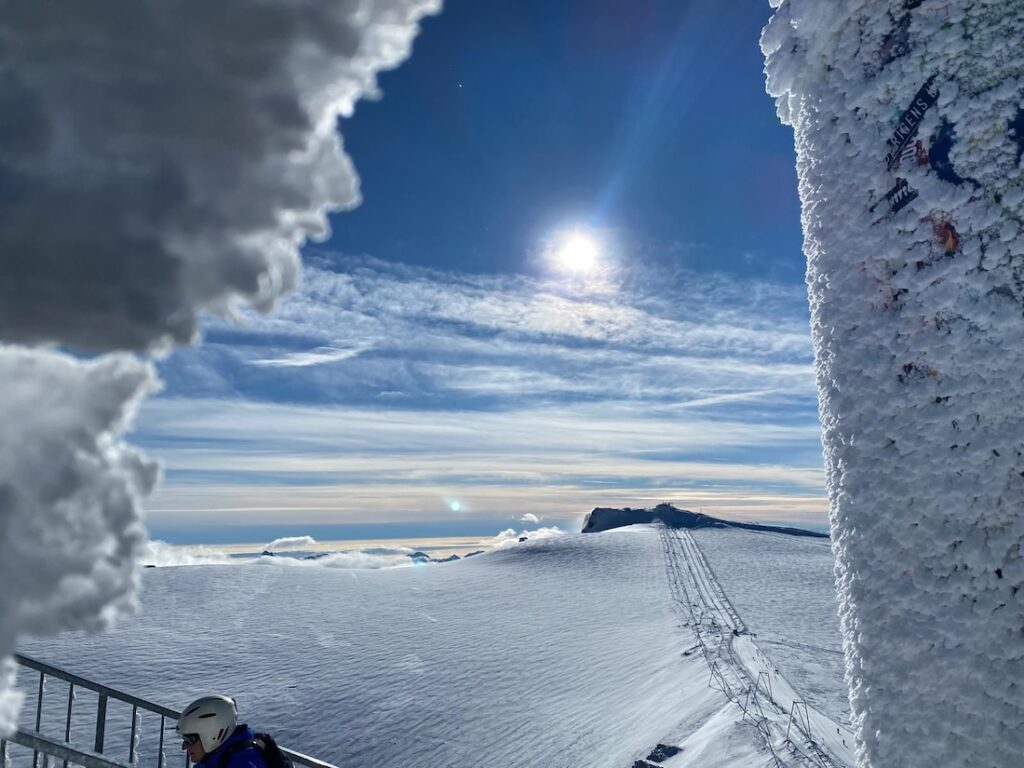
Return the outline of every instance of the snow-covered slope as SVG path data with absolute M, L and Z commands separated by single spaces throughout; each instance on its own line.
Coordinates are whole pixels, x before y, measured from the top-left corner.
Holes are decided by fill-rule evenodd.
M 834 561 L 828 539 L 798 538 L 780 534 L 757 533 L 740 530 L 702 529 L 692 534 L 731 601 L 751 632 L 755 633 L 757 645 L 779 668 L 783 674 L 811 704 L 841 723 L 849 723 L 849 701 L 843 678 L 844 665 L 833 576 Z
M 210 690 L 236 694 L 246 720 L 274 730 L 285 744 L 341 765 L 412 766 L 543 766 L 628 768 L 661 743 L 683 748 L 665 766 L 774 766 L 762 730 L 719 690 L 709 686 L 709 666 L 698 651 L 698 632 L 669 577 L 687 566 L 679 552 L 666 545 L 666 530 L 639 526 L 610 532 L 529 541 L 463 561 L 371 571 L 287 567 L 272 563 L 147 569 L 141 615 L 112 633 L 99 636 L 72 634 L 22 647 L 24 652 L 174 707 Z M 63 727 L 63 696 L 48 690 L 43 730 Z M 153 758 L 152 729 L 141 745 L 144 763 Z M 805 764 L 777 743 L 787 766 Z

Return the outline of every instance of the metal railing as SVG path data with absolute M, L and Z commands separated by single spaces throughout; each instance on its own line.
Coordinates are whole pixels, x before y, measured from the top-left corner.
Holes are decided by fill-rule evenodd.
M 34 732 L 21 729 L 7 739 L 0 739 L 0 768 L 7 764 L 8 741 L 33 751 L 32 768 L 50 768 L 50 757 L 61 761 L 64 768 L 70 765 L 88 768 L 136 768 L 138 764 L 137 743 L 141 710 L 158 715 L 160 720 L 156 768 L 164 768 L 166 761 L 164 755 L 165 731 L 168 719 L 176 725 L 180 712 L 82 677 L 37 660 L 16 653 L 14 658 L 19 665 L 38 672 L 39 678 L 35 704 Z M 41 729 L 46 677 L 58 679 L 68 683 L 68 690 L 63 743 L 42 734 Z M 131 705 L 131 719 L 126 763 L 104 753 L 106 744 L 108 703 L 111 699 Z M 89 690 L 97 695 L 92 750 L 72 745 L 72 721 L 77 689 Z M 309 768 L 337 768 L 331 764 L 290 749 L 282 748 L 295 764 Z M 189 768 L 189 761 L 186 753 L 183 768 Z

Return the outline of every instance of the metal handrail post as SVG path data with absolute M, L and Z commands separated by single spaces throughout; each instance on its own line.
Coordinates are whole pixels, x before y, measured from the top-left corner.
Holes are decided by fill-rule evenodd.
M 98 700 L 94 751 L 99 754 L 103 752 L 105 737 L 105 727 L 107 703 L 107 694 L 101 693 Z
M 128 761 L 131 765 L 135 760 L 135 742 L 138 729 L 138 706 L 133 704 L 131 725 L 129 741 L 129 757 Z
M 86 768 L 132 768 L 125 764 L 96 753 L 85 752 L 53 740 L 39 733 L 34 733 L 18 730 L 8 739 L 15 743 L 46 755 L 50 755 L 69 760 L 72 764 Z
M 139 710 L 144 710 L 161 716 L 157 768 L 166 768 L 168 761 L 164 755 L 166 719 L 177 721 L 180 715 L 179 711 L 152 702 L 19 654 L 13 654 L 17 663 L 39 672 L 41 677 L 37 717 L 37 732 L 32 736 L 25 736 L 25 732 L 18 732 L 20 740 L 10 739 L 16 743 L 33 748 L 32 744 L 47 744 L 47 748 L 36 751 L 63 760 L 65 768 L 71 765 L 89 768 L 133 768 L 137 767 L 135 740 L 141 726 L 137 719 Z M 59 749 L 49 747 L 51 740 L 38 734 L 38 727 L 41 723 L 42 679 L 47 675 L 70 683 L 65 730 L 65 744 Z M 132 734 L 129 747 L 129 762 L 125 764 L 103 757 L 108 698 L 132 705 Z M 72 710 L 76 687 L 96 692 L 98 696 L 94 747 L 95 753 L 82 752 L 70 746 Z M 281 749 L 298 765 L 308 768 L 336 768 L 332 764 L 286 748 Z M 104 763 L 84 762 L 78 756 L 96 754 Z M 7 754 L 6 741 L 0 739 L 0 757 Z M 190 768 L 188 757 L 184 752 L 184 768 Z M 37 759 L 34 768 L 40 768 Z M 4 764 L 0 758 L 0 768 Z
M 157 762 L 157 768 L 163 768 L 164 758 L 164 752 L 163 754 L 164 741 L 165 717 L 161 714 L 160 723 L 160 727 Z
M 70 743 L 71 725 L 74 696 L 74 683 L 69 683 L 69 689 L 67 707 L 65 734 L 64 739 L 65 743 Z M 65 758 L 62 768 L 68 768 L 68 762 Z
M 35 722 L 35 728 L 36 732 L 40 732 L 41 722 L 41 717 L 44 688 L 45 673 L 41 669 L 39 672 L 39 681 L 37 699 L 37 708 Z M 34 750 L 33 755 L 33 768 L 37 768 L 39 752 Z

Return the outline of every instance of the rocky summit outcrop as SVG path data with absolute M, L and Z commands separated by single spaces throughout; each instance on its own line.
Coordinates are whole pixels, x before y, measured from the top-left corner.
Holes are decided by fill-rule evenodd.
M 636 524 L 648 524 L 659 522 L 674 528 L 706 528 L 710 527 L 731 528 L 782 533 L 799 536 L 827 538 L 827 534 L 797 528 L 747 523 L 725 520 L 676 508 L 673 504 L 662 503 L 652 509 L 612 508 L 595 508 L 587 515 L 581 532 L 593 533 Z

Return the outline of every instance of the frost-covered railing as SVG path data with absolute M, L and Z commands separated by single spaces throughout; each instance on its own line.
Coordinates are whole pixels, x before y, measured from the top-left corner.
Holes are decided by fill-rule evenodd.
M 156 768 L 163 768 L 169 761 L 164 758 L 165 731 L 168 723 L 176 724 L 180 712 L 82 677 L 37 660 L 20 655 L 14 655 L 18 664 L 39 673 L 35 699 L 34 730 L 20 729 L 7 739 L 0 739 L 0 767 L 8 765 L 9 742 L 32 751 L 32 768 L 51 768 L 51 760 L 61 762 L 62 768 L 66 768 L 70 765 L 88 768 L 136 768 L 138 764 L 138 738 L 140 734 L 140 712 L 148 712 L 159 717 L 158 740 L 155 764 Z M 47 677 L 64 681 L 68 685 L 62 742 L 41 732 Z M 107 748 L 108 706 L 111 699 L 131 706 L 127 752 L 123 761 L 109 754 Z M 95 720 L 87 730 L 92 742 L 91 749 L 71 743 L 83 737 L 81 728 L 72 728 L 77 689 L 89 690 L 96 695 Z M 292 750 L 282 748 L 295 764 L 312 768 L 337 768 L 331 764 Z M 188 755 L 182 755 L 183 768 L 189 768 Z

